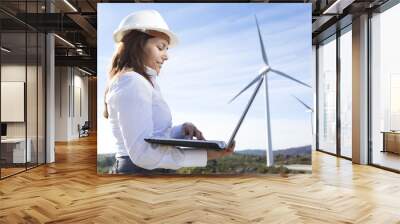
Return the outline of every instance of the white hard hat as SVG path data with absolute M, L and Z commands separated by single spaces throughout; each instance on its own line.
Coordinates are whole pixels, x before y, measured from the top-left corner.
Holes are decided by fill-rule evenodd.
M 120 42 L 125 34 L 132 30 L 138 30 L 144 32 L 147 30 L 157 31 L 167 35 L 169 38 L 169 47 L 172 47 L 178 43 L 178 38 L 174 33 L 170 31 L 168 26 L 162 17 L 157 11 L 153 10 L 143 10 L 141 11 L 135 12 L 129 15 L 122 20 L 118 28 L 114 31 L 113 38 L 116 43 Z

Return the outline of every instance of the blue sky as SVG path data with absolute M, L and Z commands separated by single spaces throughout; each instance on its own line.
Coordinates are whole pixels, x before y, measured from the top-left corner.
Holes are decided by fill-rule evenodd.
M 201 129 L 207 139 L 227 140 L 238 120 L 254 88 L 251 88 L 230 105 L 226 103 L 253 79 L 263 64 L 254 16 L 257 15 L 269 61 L 271 66 L 307 83 L 312 84 L 311 35 L 311 4 L 275 4 L 259 3 L 237 4 L 177 4 L 99 3 L 98 8 L 98 89 L 99 137 L 99 149 L 99 153 L 107 153 L 111 143 L 110 132 L 105 121 L 102 117 L 104 88 L 111 58 L 115 48 L 111 35 L 123 18 L 133 12 L 145 9 L 155 9 L 163 16 L 172 31 L 178 35 L 180 43 L 176 47 L 169 50 L 169 60 L 164 64 L 159 77 L 161 91 L 171 110 L 174 124 L 190 121 Z M 295 95 L 312 106 L 312 90 L 270 72 L 268 76 L 272 127 L 272 142 L 274 150 L 290 147 L 311 144 L 310 114 L 290 95 Z M 266 145 L 265 105 L 264 101 L 265 91 L 262 86 L 237 136 L 237 150 L 252 148 L 265 149 Z

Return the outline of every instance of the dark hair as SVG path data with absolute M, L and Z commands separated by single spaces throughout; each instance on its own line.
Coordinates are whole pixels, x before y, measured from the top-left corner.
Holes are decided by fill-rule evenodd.
M 121 41 L 118 45 L 117 49 L 114 54 L 112 61 L 111 68 L 109 74 L 109 79 L 113 78 L 116 75 L 124 70 L 128 70 L 131 69 L 137 73 L 141 75 L 153 85 L 149 76 L 146 72 L 145 63 L 144 65 L 145 54 L 144 47 L 147 41 L 154 37 L 146 33 L 134 30 L 133 30 L 126 34 L 125 34 Z M 105 107 L 103 115 L 107 119 L 109 114 L 108 115 L 107 105 L 105 101 Z M 107 85 L 105 92 L 105 97 L 108 91 L 108 86 Z

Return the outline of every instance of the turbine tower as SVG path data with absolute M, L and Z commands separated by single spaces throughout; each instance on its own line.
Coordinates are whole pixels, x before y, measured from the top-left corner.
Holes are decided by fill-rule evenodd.
M 265 87 L 265 97 L 266 115 L 267 137 L 267 152 L 266 154 L 267 166 L 273 166 L 274 162 L 272 146 L 272 140 L 271 136 L 272 134 L 270 120 L 270 110 L 269 99 L 268 80 L 267 76 L 269 72 L 272 72 L 286 78 L 298 83 L 304 86 L 311 88 L 311 86 L 286 74 L 283 72 L 274 69 L 269 66 L 268 59 L 264 46 L 263 40 L 261 34 L 260 28 L 258 22 L 256 15 L 255 17 L 256 25 L 257 27 L 260 45 L 261 49 L 261 53 L 264 64 L 255 79 L 251 81 L 248 85 L 229 101 L 230 104 L 233 101 L 241 94 L 245 91 L 251 86 L 261 79 L 263 79 L 260 82 L 264 81 Z

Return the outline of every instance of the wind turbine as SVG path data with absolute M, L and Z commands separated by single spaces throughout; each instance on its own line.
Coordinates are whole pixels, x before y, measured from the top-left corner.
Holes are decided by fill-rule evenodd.
M 298 83 L 304 86 L 311 88 L 311 86 L 284 73 L 269 66 L 267 55 L 264 46 L 258 21 L 255 15 L 255 20 L 256 22 L 261 50 L 262 57 L 264 64 L 260 70 L 259 70 L 258 74 L 255 79 L 251 81 L 248 85 L 229 101 L 230 104 L 233 101 L 241 94 L 258 81 L 260 80 L 260 82 L 264 81 L 265 87 L 265 95 L 266 115 L 267 137 L 267 153 L 266 158 L 267 162 L 267 166 L 273 166 L 274 162 L 272 146 L 272 140 L 271 136 L 272 134 L 270 120 L 270 110 L 269 99 L 268 80 L 267 76 L 269 72 L 272 72 L 279 75 Z
M 309 112 L 311 116 L 311 120 L 310 118 L 311 123 L 311 127 L 312 135 L 314 134 L 313 121 L 313 116 L 314 110 L 304 102 L 297 97 L 293 95 L 292 95 L 295 99 L 307 109 L 306 112 Z

